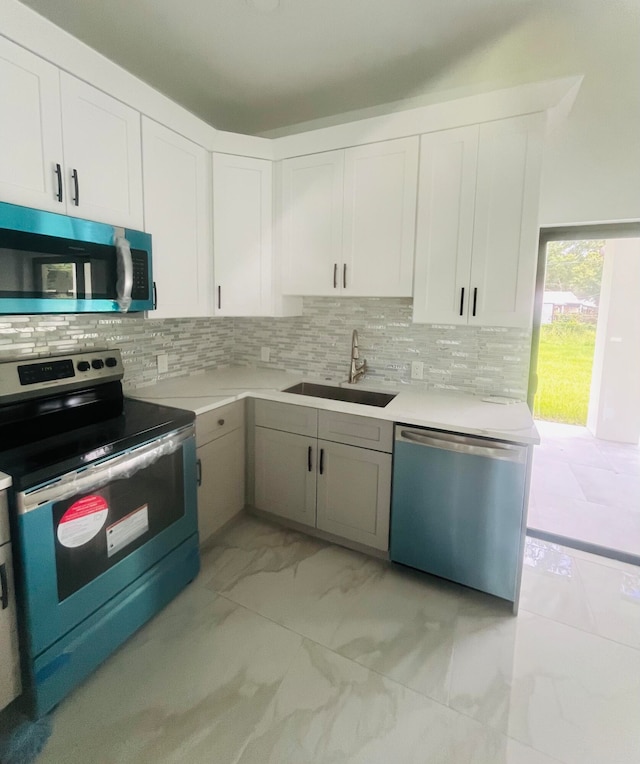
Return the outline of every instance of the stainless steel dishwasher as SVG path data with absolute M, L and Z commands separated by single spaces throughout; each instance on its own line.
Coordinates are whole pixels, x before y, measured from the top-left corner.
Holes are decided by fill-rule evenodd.
M 517 604 L 524 537 L 526 530 L 525 494 L 528 454 L 526 446 L 484 438 L 396 425 L 395 436 L 391 522 L 390 556 L 393 561 L 487 592 Z

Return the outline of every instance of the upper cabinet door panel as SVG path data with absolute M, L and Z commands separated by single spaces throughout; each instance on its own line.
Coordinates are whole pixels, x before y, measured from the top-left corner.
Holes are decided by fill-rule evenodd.
M 272 227 L 272 162 L 265 160 L 221 154 L 213 154 L 213 223 L 216 314 L 221 315 L 238 316 L 267 315 L 271 309 L 272 264 L 271 253 Z
M 149 315 L 157 318 L 201 316 L 213 315 L 212 294 L 212 266 L 210 228 L 209 155 L 206 150 L 152 120 L 143 117 L 144 198 L 146 229 L 152 236 L 154 277 L 157 285 L 158 309 Z
M 411 296 L 412 291 L 419 138 L 411 137 L 347 149 L 345 153 L 345 190 L 342 288 L 345 296 Z
M 282 197 L 280 210 L 282 229 L 282 294 L 301 295 L 335 295 L 340 289 L 339 271 L 342 258 L 344 151 L 332 151 L 285 160 L 282 164 Z
M 538 205 L 542 151 L 542 115 L 533 115 L 484 124 L 480 128 L 475 214 L 473 262 L 470 285 L 476 304 L 475 316 L 472 309 L 469 314 L 469 324 L 527 327 L 531 325 L 537 256 L 538 226 Z
M 413 321 L 431 323 L 466 324 L 469 301 L 469 284 L 472 252 L 478 140 L 478 125 L 421 136 L 419 193 L 416 248 Z
M 60 165 L 60 173 L 63 173 L 62 135 L 60 118 L 59 73 L 57 68 L 0 36 L 0 201 L 61 213 L 65 213 L 65 199 L 58 200 L 58 179 L 56 175 L 56 165 Z
M 68 201 L 68 214 L 120 226 L 143 229 L 143 217 L 140 117 L 138 112 L 70 75 L 62 72 L 60 76 L 63 120 L 63 135 Z

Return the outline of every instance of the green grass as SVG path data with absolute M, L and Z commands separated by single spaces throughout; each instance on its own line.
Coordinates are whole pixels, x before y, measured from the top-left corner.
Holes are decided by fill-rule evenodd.
M 534 416 L 539 419 L 579 425 L 586 425 L 595 341 L 595 325 L 582 324 L 575 320 L 564 320 L 541 326 L 538 365 L 538 388 L 534 403 Z

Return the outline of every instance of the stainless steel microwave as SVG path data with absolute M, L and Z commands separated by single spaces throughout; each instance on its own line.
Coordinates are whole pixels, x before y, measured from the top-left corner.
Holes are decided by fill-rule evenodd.
M 0 202 L 0 314 L 29 314 L 146 311 L 155 309 L 151 238 L 147 233 Z

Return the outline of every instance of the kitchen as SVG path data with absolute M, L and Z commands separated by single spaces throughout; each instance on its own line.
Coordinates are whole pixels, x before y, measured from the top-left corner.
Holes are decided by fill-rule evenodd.
M 432 388 L 440 385 L 473 392 L 525 397 L 528 359 L 528 333 L 520 328 L 458 326 L 437 322 L 420 325 L 411 322 L 412 300 L 410 296 L 306 297 L 287 296 L 278 306 L 271 289 L 261 294 L 269 305 L 270 316 L 262 318 L 232 317 L 224 283 L 221 292 L 198 295 L 199 279 L 194 294 L 176 294 L 182 301 L 181 310 L 172 314 L 165 301 L 177 274 L 175 269 L 163 272 L 161 246 L 154 248 L 154 269 L 159 280 L 159 313 L 165 309 L 165 319 L 152 321 L 130 316 L 22 316 L 3 319 L 2 336 L 11 340 L 7 355 L 54 352 L 65 353 L 81 348 L 116 347 L 122 349 L 127 389 L 131 391 L 160 379 L 203 370 L 234 362 L 306 375 L 344 379 L 349 363 L 352 328 L 359 331 L 361 357 L 368 359 L 371 385 L 390 382 L 410 383 L 411 361 L 423 361 L 425 378 Z M 146 113 L 180 133 L 191 135 L 211 150 L 234 155 L 262 152 L 263 140 L 227 134 L 205 134 L 205 126 L 167 103 L 157 108 L 157 96 L 139 82 L 127 82 L 127 87 L 136 87 L 136 103 Z M 16 25 L 17 41 L 34 50 L 44 45 L 36 25 L 41 24 L 49 35 L 52 27 L 29 13 L 29 24 Z M 109 91 L 98 70 L 106 63 L 85 51 L 83 78 Z M 158 371 L 158 357 L 167 354 L 168 372 Z M 212 303 L 219 298 L 218 316 L 213 319 L 202 317 L 211 314 Z M 6 4 L 11 14 L 28 13 L 16 4 Z M 69 55 L 69 38 L 65 37 L 59 56 Z M 175 246 L 184 246 L 184 228 L 179 229 Z M 320 150 L 316 142 L 310 150 L 296 149 L 303 154 Z M 160 232 L 163 220 L 158 219 L 152 233 Z M 73 72 L 70 62 L 60 61 L 59 65 Z M 613 217 L 632 217 L 623 210 Z M 37 39 L 37 45 L 28 42 L 29 33 Z M 337 150 L 334 145 L 324 145 L 322 150 Z M 153 161 L 144 163 L 147 170 L 154 167 Z M 183 318 L 185 306 L 192 318 Z M 265 348 L 269 360 L 260 360 Z M 281 315 L 301 311 L 303 315 Z M 154 188 L 161 188 L 156 177 Z

